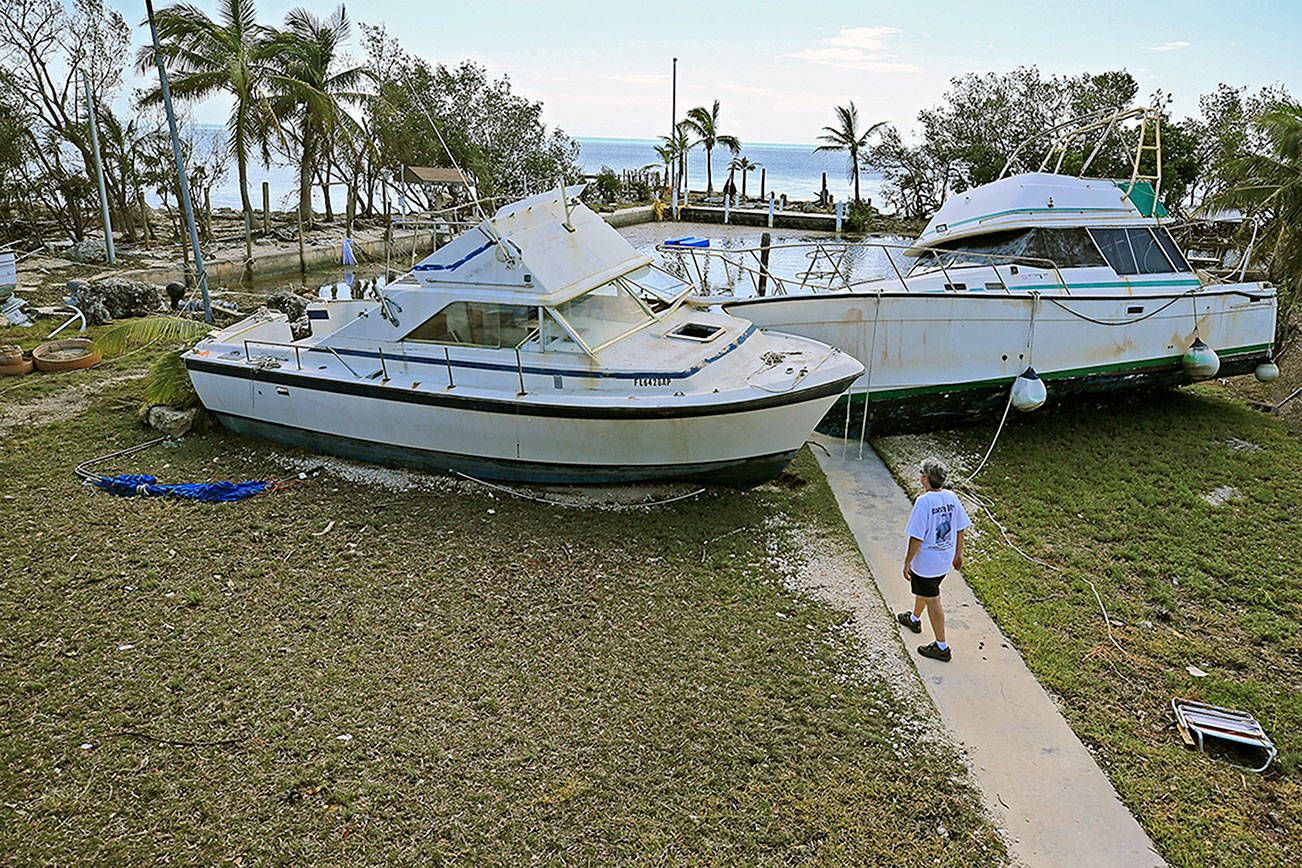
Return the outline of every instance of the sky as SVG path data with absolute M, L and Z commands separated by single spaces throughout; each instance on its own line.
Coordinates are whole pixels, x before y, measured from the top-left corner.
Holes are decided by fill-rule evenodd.
M 1302 54 L 1294 45 L 1302 29 L 1302 2 L 1176 2 L 1172 0 L 1041 2 L 974 0 L 958 3 L 738 0 L 569 2 L 565 0 L 370 0 L 346 5 L 352 21 L 383 25 L 411 52 L 436 62 L 453 63 L 469 58 L 483 64 L 493 76 L 508 74 L 516 92 L 544 103 L 544 120 L 576 137 L 654 138 L 671 127 L 671 58 L 678 57 L 678 110 L 721 100 L 721 128 L 747 142 L 809 143 L 833 120 L 833 107 L 853 99 L 864 121 L 886 120 L 906 131 L 915 129 L 917 112 L 940 101 L 951 78 L 969 72 L 1003 72 L 1030 63 L 1047 73 L 1070 74 L 1126 68 L 1139 80 L 1141 99 L 1157 89 L 1173 94 L 1175 115 L 1197 114 L 1197 97 L 1222 82 L 1253 87 L 1277 83 L 1302 94 Z M 279 25 L 288 9 L 303 5 L 324 16 L 333 3 L 258 2 L 261 20 Z M 217 100 L 193 108 L 195 121 L 224 124 L 228 106 Z M 144 19 L 144 1 L 107 0 L 135 23 Z M 190 0 L 215 16 L 217 0 Z M 137 29 L 137 41 L 148 39 L 147 28 Z

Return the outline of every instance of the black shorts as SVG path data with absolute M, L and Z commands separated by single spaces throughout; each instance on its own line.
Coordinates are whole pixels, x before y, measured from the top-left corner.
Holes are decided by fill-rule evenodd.
M 915 596 L 927 598 L 939 597 L 940 592 L 940 586 L 945 576 L 930 578 L 920 576 L 910 569 L 910 575 L 912 592 Z

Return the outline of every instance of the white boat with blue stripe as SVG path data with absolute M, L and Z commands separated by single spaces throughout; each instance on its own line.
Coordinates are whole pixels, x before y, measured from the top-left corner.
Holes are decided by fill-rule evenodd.
M 531 197 L 504 207 L 417 264 L 408 275 L 379 289 L 375 298 L 319 301 L 307 307 L 312 335 L 295 341 L 285 315 L 266 312 L 212 333 L 184 357 L 203 405 L 232 430 L 362 459 L 462 473 L 492 479 L 555 483 L 586 483 L 678 478 L 746 485 L 774 477 L 792 457 L 821 417 L 864 369 L 853 357 L 808 338 L 762 332 L 749 322 L 724 312 L 695 310 L 684 304 L 690 288 L 634 250 L 615 230 L 576 200 L 581 186 Z

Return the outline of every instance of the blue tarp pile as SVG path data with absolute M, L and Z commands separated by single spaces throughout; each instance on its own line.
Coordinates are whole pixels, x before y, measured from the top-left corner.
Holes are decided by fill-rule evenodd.
M 269 480 L 234 483 L 226 481 L 207 483 L 175 484 L 159 484 L 154 476 L 142 474 L 125 474 L 114 477 L 102 477 L 92 480 L 93 484 L 117 496 L 169 496 L 206 502 L 229 502 L 242 500 L 266 491 L 273 483 Z

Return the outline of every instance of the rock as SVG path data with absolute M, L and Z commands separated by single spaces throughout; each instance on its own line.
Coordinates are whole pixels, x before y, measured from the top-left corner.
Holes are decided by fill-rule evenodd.
M 1201 499 L 1209 505 L 1215 508 L 1220 507 L 1230 502 L 1245 499 L 1246 495 L 1241 491 L 1235 487 L 1226 485 L 1216 488 L 1200 496 Z
M 117 318 L 146 316 L 159 311 L 163 305 L 159 288 L 153 284 L 113 277 L 87 285 L 80 281 L 69 282 L 69 290 L 75 298 L 75 304 L 85 313 L 89 324 L 98 324 Z
M 305 312 L 304 315 L 290 322 L 289 324 L 293 340 L 299 340 L 311 336 L 312 332 L 310 321 Z
M 265 304 L 270 309 L 284 312 L 287 316 L 291 323 L 305 316 L 307 303 L 304 299 L 287 289 L 280 289 L 270 295 Z
M 179 409 L 162 405 L 156 405 L 149 408 L 147 419 L 149 426 L 173 438 L 178 438 L 189 432 L 194 425 L 202 408 Z
M 90 238 L 73 244 L 62 253 L 62 257 L 71 261 L 87 263 L 103 263 L 107 261 L 107 247 L 103 239 Z

